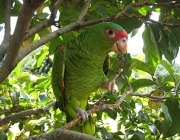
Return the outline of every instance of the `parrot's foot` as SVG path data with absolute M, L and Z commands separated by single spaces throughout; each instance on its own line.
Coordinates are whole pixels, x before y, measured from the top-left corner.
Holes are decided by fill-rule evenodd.
M 107 82 L 103 83 L 102 87 L 107 88 L 108 88 L 108 92 L 114 92 L 115 91 L 114 86 L 115 88 L 115 80 L 112 76 Z
M 76 117 L 81 116 L 81 121 L 83 122 L 87 120 L 88 120 L 88 113 L 84 110 L 78 107 L 77 108 L 77 112 Z
M 116 79 L 123 70 L 122 69 L 118 69 L 118 70 L 115 74 L 115 75 L 111 77 L 108 81 L 102 84 L 102 87 L 108 88 L 108 92 L 114 92 L 115 91 Z

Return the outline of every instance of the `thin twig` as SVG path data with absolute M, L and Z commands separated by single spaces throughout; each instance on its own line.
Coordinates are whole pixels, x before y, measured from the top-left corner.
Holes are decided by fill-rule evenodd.
M 162 6 L 168 6 L 168 7 L 176 5 L 177 7 L 178 5 L 176 4 L 180 3 L 180 1 L 178 0 L 174 1 L 173 1 L 165 3 L 148 3 L 148 5 L 153 6 L 159 6 L 157 7 Z
M 87 0 L 83 8 L 83 9 L 79 15 L 76 21 L 76 22 L 80 22 L 83 18 L 87 12 L 88 10 L 88 8 L 90 4 L 91 0 Z
M 180 24 L 167 23 L 156 21 L 152 19 L 147 19 L 147 20 L 143 22 L 146 24 L 152 24 L 162 26 L 175 27 L 180 27 Z
M 178 82 L 175 87 L 174 96 L 175 96 L 179 95 L 177 94 L 180 83 L 180 79 L 179 78 Z
M 144 98 L 148 98 L 154 100 L 162 100 L 167 98 L 163 95 L 164 96 L 152 96 L 152 94 L 151 93 L 141 94 L 135 93 L 131 93 L 128 95 L 135 96 L 136 96 Z M 166 94 L 165 93 L 165 95 L 166 95 Z
M 135 18 L 139 19 L 141 23 L 142 22 L 146 24 L 149 24 L 161 26 L 176 27 L 180 27 L 180 24 L 167 23 L 163 22 L 156 21 L 152 19 L 148 18 L 147 20 L 147 16 L 138 15 L 134 14 L 130 14 L 124 13 L 124 16 L 130 18 L 134 17 Z
M 22 117 L 34 114 L 46 112 L 47 110 L 55 104 L 55 101 L 52 102 L 43 107 L 34 109 L 27 110 L 20 112 L 17 113 L 6 117 L 7 118 L 0 119 L 0 126 L 4 125 L 6 123 L 19 118 L 23 118 Z

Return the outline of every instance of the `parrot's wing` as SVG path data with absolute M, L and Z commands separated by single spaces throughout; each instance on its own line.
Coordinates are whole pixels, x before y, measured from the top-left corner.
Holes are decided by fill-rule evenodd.
M 52 72 L 52 86 L 56 100 L 59 102 L 58 105 L 58 107 L 62 110 L 64 110 L 64 93 L 63 95 L 64 87 L 64 80 L 65 64 L 65 55 L 66 47 L 62 46 L 59 46 L 56 51 L 54 55 L 53 65 Z

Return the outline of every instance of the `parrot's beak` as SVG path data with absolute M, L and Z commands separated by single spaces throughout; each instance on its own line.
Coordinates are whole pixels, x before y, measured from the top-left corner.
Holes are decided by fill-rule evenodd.
M 121 39 L 115 42 L 112 47 L 112 51 L 118 54 L 123 55 L 127 50 L 127 39 L 125 38 L 121 38 Z

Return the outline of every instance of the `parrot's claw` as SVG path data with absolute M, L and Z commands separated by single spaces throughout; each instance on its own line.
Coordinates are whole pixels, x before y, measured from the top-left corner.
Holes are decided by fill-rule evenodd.
M 116 79 L 119 75 L 122 71 L 123 73 L 123 69 L 119 68 L 115 74 L 115 75 L 110 78 L 107 82 L 103 83 L 103 85 L 102 86 L 106 88 L 108 88 L 108 92 L 115 92 L 116 80 Z
M 114 87 L 115 89 L 115 79 L 114 78 L 110 78 L 105 84 L 105 85 L 108 89 L 108 92 L 114 92 L 115 91 Z
M 78 107 L 77 110 L 77 112 L 76 117 L 81 116 L 81 121 L 83 122 L 87 120 L 88 120 L 88 113 L 84 110 Z

